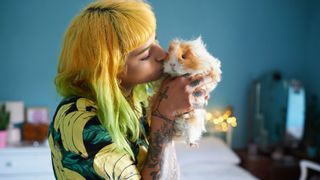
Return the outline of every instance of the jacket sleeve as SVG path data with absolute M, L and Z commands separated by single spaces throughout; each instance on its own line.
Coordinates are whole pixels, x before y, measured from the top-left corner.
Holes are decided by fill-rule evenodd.
M 93 120 L 89 123 L 88 123 L 84 129 L 83 134 L 84 143 L 89 157 L 93 159 L 92 167 L 96 174 L 97 174 L 105 179 L 128 179 L 132 180 L 141 179 L 140 173 L 138 170 L 135 162 L 128 153 L 123 152 L 119 151 L 119 149 L 115 143 L 113 143 L 111 138 L 109 134 L 102 125 L 95 121 L 99 120 Z

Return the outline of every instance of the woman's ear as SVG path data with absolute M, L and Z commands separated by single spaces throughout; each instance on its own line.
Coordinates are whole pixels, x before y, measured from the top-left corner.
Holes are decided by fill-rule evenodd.
M 118 74 L 117 77 L 120 84 L 122 80 L 122 79 L 126 77 L 127 75 L 127 65 L 125 64 L 122 69 Z

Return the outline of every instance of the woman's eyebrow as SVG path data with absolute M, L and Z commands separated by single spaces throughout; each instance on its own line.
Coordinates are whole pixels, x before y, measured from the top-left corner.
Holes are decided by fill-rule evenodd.
M 151 43 L 150 45 L 139 52 L 136 54 L 139 55 L 150 49 L 150 48 L 152 45 Z

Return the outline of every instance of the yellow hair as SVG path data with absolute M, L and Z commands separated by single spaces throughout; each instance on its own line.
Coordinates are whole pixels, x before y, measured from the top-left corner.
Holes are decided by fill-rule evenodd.
M 133 142 L 137 140 L 140 134 L 140 124 L 138 119 L 141 115 L 140 102 L 146 100 L 141 97 L 147 97 L 146 85 L 140 85 L 134 88 L 133 95 L 133 101 L 131 105 L 122 94 L 117 76 L 124 68 L 125 58 L 129 52 L 147 42 L 147 41 L 156 30 L 156 20 L 151 8 L 147 3 L 140 0 L 100 0 L 90 4 L 77 16 L 72 21 L 65 34 L 63 47 L 59 58 L 58 71 L 55 81 L 56 88 L 59 94 L 65 97 L 77 95 L 91 99 L 97 103 L 98 107 L 98 116 L 101 122 L 110 134 L 114 142 L 118 145 L 121 150 L 125 150 L 134 158 L 129 142 Z

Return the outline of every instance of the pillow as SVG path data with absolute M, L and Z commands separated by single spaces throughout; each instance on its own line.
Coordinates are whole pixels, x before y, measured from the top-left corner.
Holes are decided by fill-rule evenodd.
M 240 160 L 238 156 L 220 139 L 216 137 L 212 136 L 206 136 L 208 137 L 204 137 L 197 143 L 199 144 L 199 148 L 192 148 L 183 141 L 176 141 L 175 144 L 177 155 L 178 162 L 182 165 L 187 164 L 202 163 L 207 162 L 231 164 L 239 164 Z

